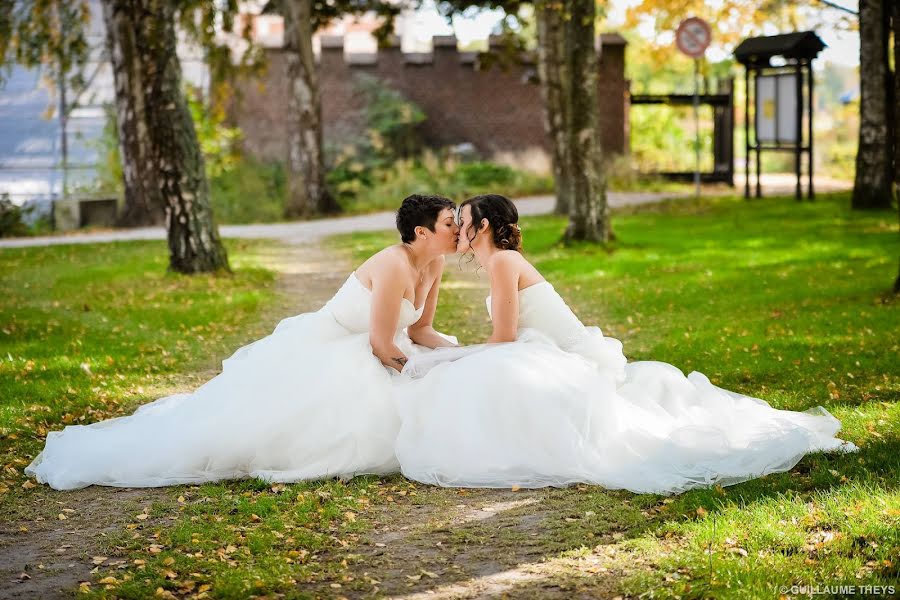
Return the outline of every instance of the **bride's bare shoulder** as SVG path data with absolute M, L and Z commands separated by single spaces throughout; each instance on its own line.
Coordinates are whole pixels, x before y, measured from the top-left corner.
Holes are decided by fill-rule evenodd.
M 371 283 L 374 278 L 391 276 L 392 277 L 401 277 L 407 268 L 408 260 L 402 248 L 399 244 L 386 247 L 373 255 L 360 265 L 356 270 L 357 277 L 365 284 L 371 288 Z
M 520 270 L 525 266 L 530 264 L 519 251 L 512 250 L 499 250 L 493 254 L 489 260 L 491 268 L 507 270 L 505 269 Z
M 490 269 L 492 273 L 492 277 L 506 278 L 517 281 L 520 289 L 527 287 L 544 279 L 534 266 L 519 252 L 514 250 L 500 250 L 493 255 L 490 260 Z

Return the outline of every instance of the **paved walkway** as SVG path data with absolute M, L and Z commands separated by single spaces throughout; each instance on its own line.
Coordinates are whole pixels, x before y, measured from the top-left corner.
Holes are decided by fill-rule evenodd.
M 313 243 L 326 236 L 342 233 L 386 230 L 395 228 L 393 212 L 379 212 L 363 215 L 271 224 L 223 225 L 219 227 L 220 234 L 227 238 L 257 238 L 274 239 L 293 244 Z M 142 240 L 166 240 L 166 232 L 162 226 L 94 232 L 76 232 L 60 235 L 22 238 L 12 238 L 0 240 L 0 248 Z M 609 192 L 608 200 L 611 207 L 616 207 L 651 203 L 678 196 L 672 193 Z M 552 212 L 555 199 L 549 195 L 516 199 L 521 216 L 546 214 Z

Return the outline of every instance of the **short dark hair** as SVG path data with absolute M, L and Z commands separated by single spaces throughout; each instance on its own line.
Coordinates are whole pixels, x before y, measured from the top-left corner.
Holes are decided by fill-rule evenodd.
M 429 195 L 413 194 L 404 199 L 396 214 L 396 226 L 404 243 L 412 243 L 415 239 L 415 227 L 424 226 L 434 233 L 437 219 L 440 213 L 445 209 L 455 209 L 456 205 L 453 201 L 447 198 L 435 195 Z

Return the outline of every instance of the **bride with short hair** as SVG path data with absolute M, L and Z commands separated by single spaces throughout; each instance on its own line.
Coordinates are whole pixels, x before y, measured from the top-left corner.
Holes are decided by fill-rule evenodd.
M 270 335 L 244 346 L 224 361 L 221 373 L 192 392 L 172 395 L 140 407 L 134 414 L 89 425 L 74 425 L 48 435 L 44 449 L 26 469 L 26 473 L 58 490 L 95 486 L 151 487 L 252 477 L 282 482 L 369 473 L 382 474 L 399 470 L 393 449 L 399 424 L 392 396 L 393 382 L 409 357 L 435 347 L 454 345 L 455 340 L 436 332 L 432 326 L 445 255 L 456 251 L 458 233 L 453 202 L 443 197 L 414 195 L 404 199 L 396 218 L 402 242 L 385 248 L 364 262 L 320 310 L 283 319 Z

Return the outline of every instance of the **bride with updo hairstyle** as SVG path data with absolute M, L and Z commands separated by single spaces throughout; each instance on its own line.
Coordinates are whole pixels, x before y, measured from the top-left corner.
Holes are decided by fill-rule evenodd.
M 505 196 L 490 193 L 464 201 L 459 208 L 459 254 L 471 253 L 490 276 L 490 294 L 486 301 L 493 328 L 486 343 L 456 348 L 442 348 L 412 357 L 403 370 L 411 380 L 394 388 L 401 424 L 395 450 L 403 473 L 412 480 L 443 486 L 478 487 L 523 487 L 564 486 L 580 482 L 641 493 L 673 494 L 699 487 L 725 486 L 792 468 L 805 454 L 818 451 L 855 451 L 857 446 L 834 437 L 842 424 L 821 406 L 801 412 L 774 409 L 765 401 L 718 388 L 701 372 L 684 373 L 668 363 L 653 361 L 627 362 L 620 342 L 581 322 L 554 288 L 521 253 L 522 237 L 515 205 Z
M 491 232 L 495 246 L 499 249 L 522 251 L 522 240 L 521 231 L 518 225 L 518 211 L 514 203 L 505 197 L 497 194 L 487 194 L 470 198 L 461 204 L 460 209 L 468 205 L 473 222 L 480 223 L 484 218 L 492 225 Z M 466 232 L 469 250 L 477 232 Z

